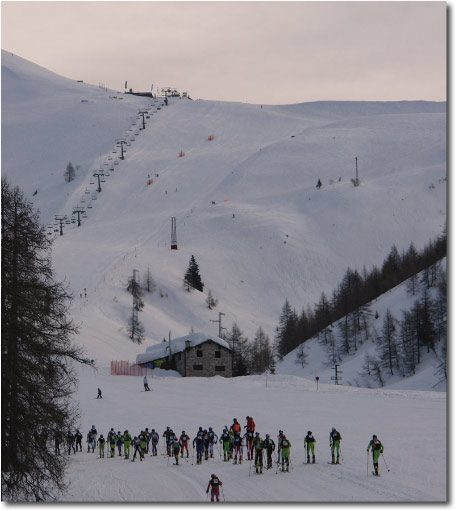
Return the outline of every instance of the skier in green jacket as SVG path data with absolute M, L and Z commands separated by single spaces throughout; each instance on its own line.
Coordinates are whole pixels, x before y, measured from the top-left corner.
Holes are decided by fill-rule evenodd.
M 256 473 L 263 473 L 263 456 L 264 442 L 259 433 L 260 432 L 256 432 L 254 438 L 252 442 L 252 449 L 255 454 L 255 463 Z
M 231 449 L 232 441 L 231 435 L 229 433 L 227 428 L 225 427 L 219 441 L 222 443 L 223 447 L 224 461 L 229 461 L 230 457 L 230 453 Z
M 330 446 L 331 448 L 332 462 L 330 463 L 335 464 L 333 463 L 339 464 L 340 448 L 340 442 L 342 438 L 339 432 L 333 427 L 330 433 L 329 438 Z M 337 453 L 337 458 L 335 462 L 335 456 L 334 451 L 338 452 Z
M 312 452 L 312 463 L 315 464 L 315 450 L 314 452 L 316 440 L 313 436 L 311 431 L 308 431 L 306 436 L 304 440 L 304 448 L 306 449 L 307 459 L 307 463 L 310 463 L 310 452 Z
M 124 447 L 124 451 L 125 459 L 129 459 L 130 457 L 130 447 L 132 439 L 131 434 L 129 434 L 128 430 L 125 430 L 123 437 Z
M 105 444 L 105 440 L 102 434 L 101 434 L 97 442 L 97 445 L 99 445 L 99 448 L 100 458 L 104 458 Z
M 367 448 L 367 452 L 371 449 L 373 457 L 373 462 L 375 474 L 377 476 L 379 475 L 378 468 L 378 460 L 380 456 L 383 452 L 384 448 L 381 442 L 377 437 L 378 436 L 374 435 L 373 436 L 369 443 Z
M 282 466 L 282 471 L 289 471 L 289 463 L 291 442 L 288 440 L 284 434 L 282 434 L 279 444 L 280 452 L 281 450 Z M 286 470 L 285 467 L 285 463 L 286 465 Z

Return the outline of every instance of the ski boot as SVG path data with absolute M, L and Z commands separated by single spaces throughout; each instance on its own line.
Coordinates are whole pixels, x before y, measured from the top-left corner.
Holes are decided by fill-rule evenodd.
M 260 474 L 264 473 L 263 472 L 263 466 L 260 466 Z
M 316 463 L 315 456 L 313 456 L 312 460 L 312 464 L 315 464 Z
M 337 457 L 336 464 L 339 464 L 339 457 Z
M 332 462 L 330 463 L 335 464 L 335 458 L 333 454 L 332 457 Z
M 310 456 L 307 456 L 307 464 L 310 464 Z

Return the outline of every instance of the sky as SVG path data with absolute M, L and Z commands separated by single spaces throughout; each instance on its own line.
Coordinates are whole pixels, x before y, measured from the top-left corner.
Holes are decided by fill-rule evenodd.
M 446 67 L 446 26 L 447 4 L 443 2 L 157 2 L 41 2 L 3 1 L 1 5 L 2 48 L 66 77 L 123 91 L 125 82 L 136 91 L 150 91 L 151 87 L 174 87 L 200 99 L 272 104 L 283 104 L 322 100 L 424 100 L 445 101 L 447 84 Z

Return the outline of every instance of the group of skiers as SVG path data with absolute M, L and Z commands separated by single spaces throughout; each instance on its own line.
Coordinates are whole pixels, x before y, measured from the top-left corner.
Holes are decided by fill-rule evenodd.
M 263 474 L 263 455 L 266 459 L 266 469 L 271 469 L 273 465 L 273 454 L 277 448 L 277 468 L 289 473 L 291 463 L 290 458 L 291 442 L 281 429 L 277 436 L 277 445 L 268 433 L 263 439 L 255 428 L 255 423 L 252 417 L 247 416 L 244 431 L 235 417 L 230 428 L 225 426 L 220 437 L 211 428 L 204 429 L 200 426 L 191 444 L 193 448 L 192 461 L 196 452 L 196 464 L 202 464 L 203 454 L 205 460 L 214 457 L 214 447 L 221 443 L 220 458 L 223 450 L 223 461 L 228 462 L 232 459 L 234 464 L 242 464 L 244 447 L 247 453 L 247 458 L 254 466 L 258 474 Z M 142 462 L 146 453 L 152 456 L 157 456 L 159 451 L 163 454 L 160 448 L 160 434 L 154 429 L 146 428 L 134 437 L 126 430 L 122 433 L 111 428 L 105 439 L 102 434 L 98 437 L 94 424 L 87 435 L 87 452 L 94 452 L 97 446 L 99 450 L 99 457 L 104 458 L 107 450 L 107 457 L 115 457 L 117 448 L 118 455 L 135 462 L 137 455 Z M 164 449 L 168 458 L 175 457 L 175 465 L 179 465 L 179 458 L 190 457 L 189 447 L 191 438 L 184 429 L 179 436 L 168 426 L 161 436 L 164 442 Z M 329 443 L 331 451 L 331 464 L 340 464 L 341 453 L 340 444 L 343 437 L 333 426 L 329 435 Z M 378 437 L 374 434 L 366 451 L 372 450 L 374 470 L 373 474 L 378 476 L 378 460 L 384 449 Z M 315 448 L 316 440 L 310 429 L 304 439 L 304 445 L 307 463 L 316 463 Z M 82 450 L 82 433 L 78 430 L 74 434 L 69 431 L 67 435 L 68 455 Z M 56 436 L 56 453 L 60 454 L 60 441 Z

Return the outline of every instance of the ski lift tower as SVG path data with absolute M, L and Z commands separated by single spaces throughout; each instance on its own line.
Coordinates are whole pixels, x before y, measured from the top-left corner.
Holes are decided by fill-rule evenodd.
M 73 215 L 77 214 L 77 221 L 78 227 L 81 226 L 81 215 L 84 214 L 85 210 L 84 208 L 80 207 L 75 207 L 73 210 Z
M 64 235 L 63 234 L 63 225 L 66 220 L 67 220 L 67 216 L 65 215 L 55 215 L 55 217 L 54 217 L 56 222 L 59 222 L 60 226 L 60 236 Z
M 176 250 L 178 249 L 177 244 L 176 223 L 176 217 L 172 217 L 172 221 L 171 238 L 171 250 Z

